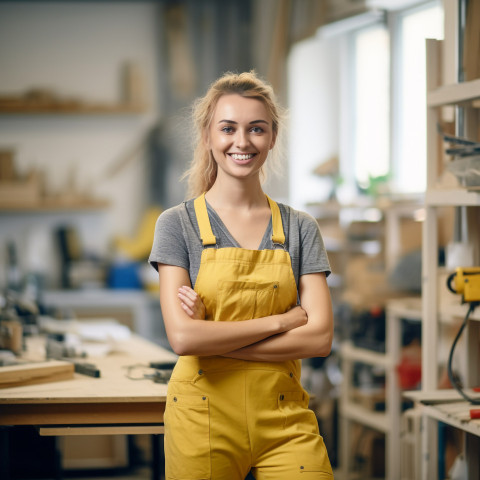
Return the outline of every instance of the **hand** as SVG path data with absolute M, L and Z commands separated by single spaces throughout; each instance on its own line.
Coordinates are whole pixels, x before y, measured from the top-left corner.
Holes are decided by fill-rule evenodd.
M 308 322 L 308 317 L 306 312 L 299 304 L 291 309 L 281 316 L 282 327 L 283 331 L 287 331 L 307 324 Z
M 194 319 L 205 320 L 205 307 L 199 295 L 191 288 L 187 286 L 181 286 L 178 291 L 178 295 L 180 302 L 181 306 L 190 318 Z

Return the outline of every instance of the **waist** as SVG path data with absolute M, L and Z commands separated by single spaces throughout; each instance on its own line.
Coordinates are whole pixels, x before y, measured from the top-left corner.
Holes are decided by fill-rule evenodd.
M 178 360 L 176 365 L 172 374 L 171 380 L 182 381 L 190 381 L 203 375 L 223 371 L 254 370 L 259 370 L 280 372 L 300 379 L 301 373 L 301 360 L 290 360 L 282 362 L 263 362 L 242 360 L 225 357 L 215 356 L 207 356 L 203 357 L 193 356 L 181 356 Z

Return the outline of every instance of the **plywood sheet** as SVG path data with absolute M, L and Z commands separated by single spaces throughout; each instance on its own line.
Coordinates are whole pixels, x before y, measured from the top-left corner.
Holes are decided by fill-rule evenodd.
M 57 361 L 47 361 L 49 362 L 30 363 L 18 365 L 0 367 L 0 388 L 5 388 L 29 385 L 53 382 L 70 379 L 74 377 L 74 366 L 71 362 Z

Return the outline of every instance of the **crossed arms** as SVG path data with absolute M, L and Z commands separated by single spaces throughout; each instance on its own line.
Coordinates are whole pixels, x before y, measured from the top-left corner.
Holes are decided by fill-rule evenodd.
M 300 305 L 293 308 L 286 313 L 242 321 L 222 322 L 204 321 L 205 313 L 202 301 L 190 286 L 190 279 L 187 271 L 181 267 L 159 264 L 160 304 L 169 342 L 173 350 L 179 355 L 190 355 L 205 356 L 216 355 L 254 361 L 281 361 L 322 356 L 327 356 L 330 352 L 333 335 L 333 315 L 329 290 L 324 273 L 315 273 L 301 276 L 299 282 Z

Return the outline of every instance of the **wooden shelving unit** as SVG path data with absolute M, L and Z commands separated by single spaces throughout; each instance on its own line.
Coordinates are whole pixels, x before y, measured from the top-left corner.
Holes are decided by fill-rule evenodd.
M 352 422 L 369 427 L 385 434 L 386 442 L 385 464 L 386 468 L 386 479 L 397 479 L 400 471 L 400 462 L 401 394 L 396 368 L 400 360 L 402 337 L 401 319 L 420 321 L 421 317 L 421 300 L 417 297 L 388 300 L 386 308 L 386 353 L 381 353 L 356 347 L 350 342 L 343 342 L 341 348 L 342 368 L 344 379 L 340 401 L 341 433 L 342 442 L 341 447 L 341 479 L 352 479 L 351 467 L 350 428 Z M 384 368 L 386 375 L 386 389 L 385 393 L 386 407 L 385 412 L 375 412 L 351 400 L 351 380 L 353 373 L 353 367 L 355 362 Z
M 351 341 L 342 341 L 339 346 L 343 379 L 339 397 L 339 410 L 340 465 L 337 472 L 340 479 L 365 478 L 355 471 L 352 449 L 352 433 L 357 426 L 367 427 L 384 435 L 386 440 L 385 462 L 387 479 L 395 479 L 400 467 L 401 394 L 396 367 L 400 360 L 402 334 L 402 319 L 421 321 L 421 302 L 419 297 L 386 300 L 386 351 L 383 353 L 355 346 Z M 402 242 L 404 222 L 415 222 L 417 214 L 423 207 L 423 198 L 411 198 L 398 200 L 385 198 L 362 205 L 341 205 L 334 203 L 309 205 L 309 212 L 318 219 L 327 250 L 338 255 L 339 259 L 338 264 L 334 265 L 334 271 L 340 273 L 339 292 L 333 291 L 335 295 L 353 287 L 346 284 L 343 275 L 347 266 L 353 259 L 361 257 L 371 257 L 375 261 L 380 258 L 386 276 L 393 271 L 400 257 L 409 251 Z M 361 393 L 354 388 L 354 370 L 357 363 L 385 370 L 386 379 L 385 402 L 385 411 L 374 411 L 369 398 L 361 399 Z M 350 229 L 359 224 L 366 227 L 365 232 L 369 234 L 364 238 L 355 234 L 363 229 Z M 393 293 L 393 288 L 385 286 L 385 295 Z M 377 238 L 369 239 L 374 230 L 377 234 Z M 377 291 L 376 298 L 380 303 L 379 296 Z
M 422 272 L 423 279 L 422 298 L 422 391 L 409 393 L 408 397 L 418 402 L 423 416 L 423 440 L 417 448 L 421 450 L 421 478 L 439 479 L 438 423 L 443 422 L 463 432 L 464 440 L 464 450 L 469 478 L 480 478 L 480 465 L 477 457 L 480 446 L 480 424 L 467 418 L 470 406 L 455 390 L 438 390 L 440 366 L 444 366 L 448 360 L 439 356 L 441 324 L 456 319 L 456 325 L 467 311 L 467 305 L 461 305 L 461 296 L 458 294 L 458 303 L 445 308 L 441 290 L 444 286 L 439 284 L 440 270 L 438 263 L 438 249 L 439 209 L 444 207 L 465 208 L 477 215 L 480 208 L 480 192 L 461 187 L 448 189 L 439 187 L 443 166 L 441 160 L 441 146 L 437 129 L 441 116 L 441 107 L 454 105 L 463 107 L 466 120 L 465 137 L 478 141 L 479 115 L 472 102 L 480 99 L 480 79 L 442 87 L 438 72 L 442 63 L 442 42 L 435 40 L 427 40 L 427 189 L 425 199 L 426 216 L 423 227 Z M 480 356 L 478 350 L 480 331 L 479 312 L 476 311 L 463 334 L 465 340 L 463 350 L 457 348 L 454 354 L 465 357 L 467 369 L 462 380 L 466 388 L 480 384 Z M 480 242 L 478 224 L 468 229 L 468 242 L 475 246 L 474 255 L 475 265 L 480 263 L 478 248 Z

